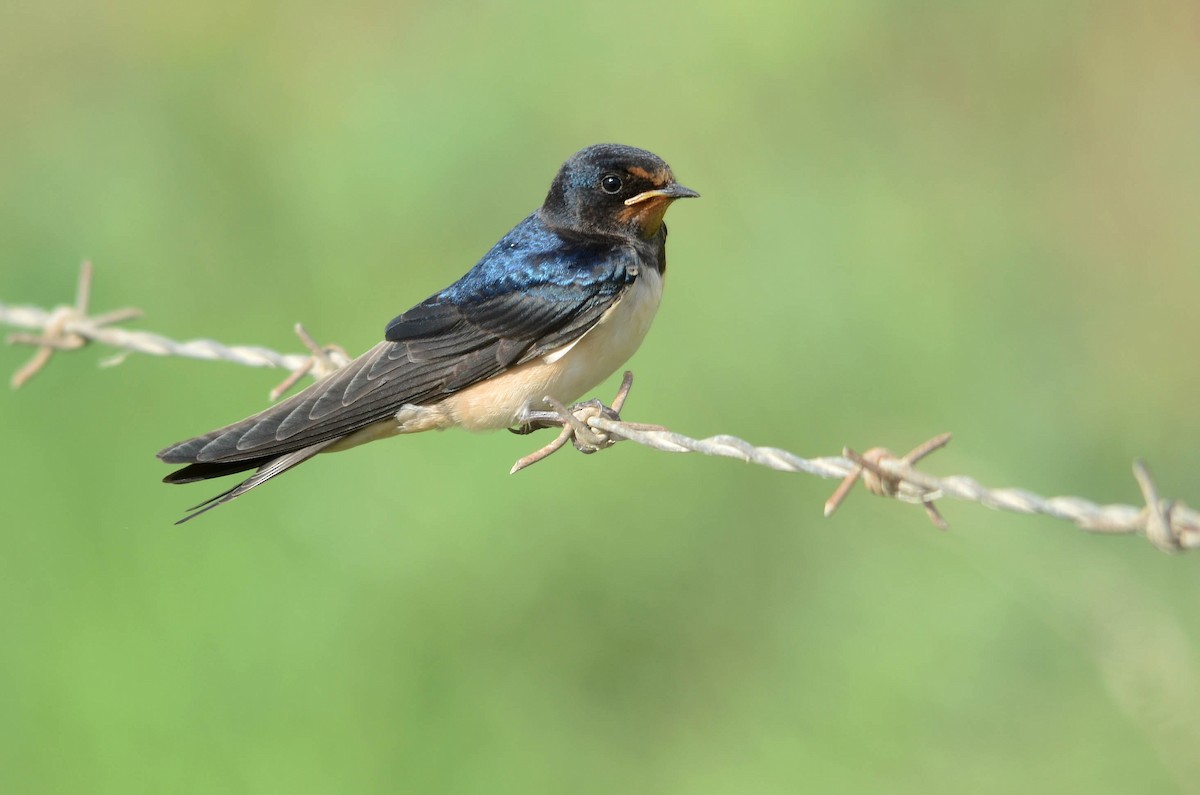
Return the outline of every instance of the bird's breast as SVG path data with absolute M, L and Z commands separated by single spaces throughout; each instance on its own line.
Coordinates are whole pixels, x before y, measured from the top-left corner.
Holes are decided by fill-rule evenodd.
M 592 389 L 622 366 L 637 350 L 649 329 L 661 300 L 663 284 L 662 275 L 654 269 L 644 268 L 622 296 L 589 331 L 573 342 L 452 395 L 439 403 L 437 407 L 445 412 L 447 424 L 474 430 L 499 429 L 516 424 L 527 409 L 541 410 L 549 407 L 542 401 L 547 394 L 567 404 Z

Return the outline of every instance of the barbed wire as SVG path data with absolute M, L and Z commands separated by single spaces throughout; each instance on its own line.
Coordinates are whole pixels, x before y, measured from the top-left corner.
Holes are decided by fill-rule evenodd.
M 283 368 L 297 373 L 297 380 L 315 366 L 317 375 L 323 375 L 350 361 L 344 351 L 334 345 L 321 349 L 321 356 L 315 357 L 317 349 L 298 323 L 296 331 L 310 348 L 310 354 L 282 354 L 260 346 L 225 345 L 214 340 L 202 338 L 179 342 L 155 333 L 119 328 L 112 324 L 141 317 L 140 309 L 125 308 L 95 316 L 87 315 L 93 272 L 91 263 L 85 261 L 81 268 L 74 305 L 47 310 L 37 306 L 0 304 L 0 323 L 13 327 L 39 331 L 37 335 L 13 334 L 6 339 L 10 343 L 35 345 L 39 350 L 30 361 L 12 376 L 11 386 L 19 388 L 44 367 L 54 352 L 79 349 L 89 342 L 98 342 L 127 352 L 102 362 L 105 366 L 120 363 L 128 353 L 133 352 L 156 356 L 169 356 L 226 361 L 246 366 Z M 291 384 L 285 382 L 280 391 L 285 391 Z
M 1200 547 L 1200 514 L 1180 501 L 1161 498 L 1146 465 L 1138 459 L 1132 469 L 1144 500 L 1144 505 L 1100 504 L 1074 496 L 1044 497 L 1021 488 L 987 488 L 969 476 L 935 476 L 916 469 L 915 463 L 949 443 L 949 433 L 934 437 L 901 457 L 883 448 L 873 448 L 861 455 L 847 448 L 841 456 L 805 458 L 780 448 L 757 446 L 735 436 L 719 435 L 696 439 L 660 426 L 623 421 L 619 415 L 632 385 L 632 373 L 626 372 L 620 391 L 609 407 L 596 399 L 567 407 L 548 397 L 553 411 L 535 412 L 529 423 L 513 431 L 522 434 L 549 427 L 562 428 L 556 440 L 513 464 L 514 473 L 544 459 L 571 442 L 583 453 L 592 453 L 625 440 L 657 450 L 733 458 L 780 471 L 804 473 L 843 481 L 825 505 L 825 515 L 830 517 L 860 479 L 871 493 L 921 505 L 937 527 L 947 527 L 934 501 L 948 497 L 1010 512 L 1042 515 L 1070 522 L 1091 533 L 1142 535 L 1161 551 L 1174 552 Z M 38 351 L 12 378 L 13 389 L 23 385 L 47 364 L 54 352 L 76 350 L 96 341 L 124 352 L 103 364 L 116 364 L 131 352 L 230 362 L 248 366 L 285 368 L 290 375 L 270 393 L 274 400 L 306 374 L 319 379 L 351 360 L 340 347 L 317 345 L 298 323 L 295 330 L 309 350 L 308 354 L 283 354 L 257 346 L 228 346 L 207 338 L 180 342 L 150 332 L 117 328 L 113 324 L 141 316 L 139 309 L 123 309 L 94 316 L 87 314 L 93 269 L 86 261 L 81 268 L 75 304 L 48 310 L 37 307 L 0 304 L 0 323 L 40 333 L 9 335 L 9 343 L 36 345 Z

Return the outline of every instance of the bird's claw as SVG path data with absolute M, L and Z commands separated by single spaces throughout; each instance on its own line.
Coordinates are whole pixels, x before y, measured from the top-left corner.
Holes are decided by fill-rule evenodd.
M 632 373 L 627 371 L 611 407 L 596 399 L 582 401 L 567 407 L 551 396 L 545 396 L 545 401 L 554 411 L 527 411 L 518 426 L 508 429 L 514 433 L 524 435 L 548 427 L 561 427 L 561 432 L 557 438 L 542 448 L 518 460 L 510 471 L 510 475 L 540 461 L 562 448 L 569 441 L 582 453 L 591 454 L 611 446 L 619 440 L 591 426 L 588 421 L 593 418 L 601 417 L 614 421 L 620 421 L 619 411 L 623 406 L 632 383 Z

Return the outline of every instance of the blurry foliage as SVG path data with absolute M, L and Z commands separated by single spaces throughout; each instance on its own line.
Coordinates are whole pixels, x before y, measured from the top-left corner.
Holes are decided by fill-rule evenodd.
M 13 1 L 0 8 L 0 299 L 49 304 L 68 300 L 79 259 L 97 262 L 96 309 L 138 304 L 156 331 L 293 349 L 292 322 L 358 352 L 399 312 L 457 277 L 541 199 L 557 165 L 580 146 L 609 139 L 653 149 L 705 197 L 672 210 L 669 288 L 655 328 L 632 364 L 640 378 L 625 416 L 700 434 L 724 432 L 813 455 L 881 443 L 902 450 L 942 429 L 957 437 L 929 469 L 972 472 L 986 483 L 1136 502 L 1128 461 L 1146 455 L 1166 492 L 1200 503 L 1196 297 L 1200 292 L 1200 52 L 1196 3 L 903 3 L 151 4 Z M 7 792 L 924 792 L 1195 791 L 1200 633 L 1196 558 L 1163 556 L 1139 539 L 1101 539 L 1042 521 L 947 505 L 951 533 L 932 532 L 921 512 L 857 495 L 831 523 L 819 520 L 831 484 L 624 446 L 591 458 L 566 454 L 510 479 L 507 467 L 538 440 L 453 433 L 398 439 L 319 460 L 182 530 L 169 524 L 212 488 L 166 488 L 155 449 L 258 409 L 278 375 L 214 364 L 141 358 L 98 372 L 85 353 L 55 363 L 24 391 L 0 396 L 4 448 L 0 548 L 0 790 Z M 6 370 L 25 352 L 2 352 Z

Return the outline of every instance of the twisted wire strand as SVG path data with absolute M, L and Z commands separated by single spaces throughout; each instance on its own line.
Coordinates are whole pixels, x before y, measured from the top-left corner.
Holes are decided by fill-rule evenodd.
M 151 332 L 99 325 L 90 318 L 78 317 L 71 313 L 61 325 L 61 334 L 76 336 L 126 351 L 156 356 L 173 356 L 204 360 L 225 361 L 252 367 L 282 368 L 292 370 L 299 368 L 312 358 L 308 354 L 284 354 L 259 346 L 226 345 L 211 339 L 201 338 L 181 342 Z M 17 306 L 0 304 L 0 323 L 17 328 L 45 331 L 55 324 L 59 310 L 48 311 L 39 307 L 21 305 Z
M 961 475 L 936 477 L 917 470 L 900 459 L 888 458 L 880 462 L 879 467 L 899 482 L 901 493 L 894 496 L 907 501 L 921 501 L 943 496 L 976 503 L 993 509 L 1026 514 L 1037 514 L 1068 521 L 1089 532 L 1108 534 L 1142 534 L 1162 550 L 1171 552 L 1200 547 L 1200 513 L 1176 501 L 1152 500 L 1154 506 L 1139 507 L 1123 504 L 1102 505 L 1080 497 L 1068 496 L 1045 497 L 1021 488 L 987 488 L 971 477 Z M 672 431 L 640 430 L 627 423 L 602 417 L 588 417 L 587 424 L 614 437 L 666 452 L 692 452 L 706 455 L 734 458 L 780 471 L 801 472 L 825 478 L 842 479 L 854 473 L 859 464 L 843 457 L 823 457 L 806 459 L 780 448 L 755 446 L 745 440 L 727 434 L 697 439 Z M 1167 513 L 1168 534 L 1156 536 L 1153 526 L 1156 514 Z
M 1075 496 L 1044 497 L 1020 488 L 989 489 L 966 475 L 938 477 L 917 470 L 912 463 L 946 443 L 948 434 L 938 443 L 932 440 L 903 458 L 878 449 L 862 456 L 804 458 L 783 449 L 758 446 L 732 435 L 717 435 L 698 440 L 670 430 L 620 420 L 611 408 L 599 412 L 593 404 L 572 414 L 567 408 L 560 411 L 563 431 L 559 439 L 514 466 L 514 472 L 559 449 L 571 435 L 580 449 L 590 453 L 623 439 L 661 451 L 733 458 L 777 470 L 843 479 L 843 484 L 825 507 L 828 516 L 860 476 L 873 493 L 923 505 L 937 526 L 945 526 L 932 502 L 944 496 L 1010 512 L 1043 515 L 1070 522 L 1091 533 L 1142 535 L 1161 551 L 1174 552 L 1200 547 L 1200 513 L 1177 501 L 1160 499 L 1150 474 L 1140 461 L 1134 462 L 1134 473 L 1146 501 L 1143 507 L 1120 504 L 1101 505 Z M 348 360 L 316 345 L 298 326 L 297 330 L 312 354 L 283 354 L 258 346 L 228 346 L 207 338 L 180 342 L 149 332 L 124 329 L 111 324 L 138 314 L 136 310 L 121 310 L 89 318 L 87 308 L 91 279 L 91 263 L 83 263 L 75 306 L 62 306 L 50 311 L 37 307 L 0 304 L 0 324 L 42 332 L 39 336 L 13 335 L 9 341 L 38 345 L 38 355 L 15 375 L 12 385 L 19 386 L 46 364 L 53 352 L 82 348 L 87 342 L 97 342 L 123 350 L 151 355 L 226 361 L 252 367 L 282 367 L 294 373 L 281 388 L 307 373 L 318 377 Z M 629 372 L 614 405 L 620 409 L 632 381 Z M 584 434 L 595 436 L 592 441 L 578 441 Z

